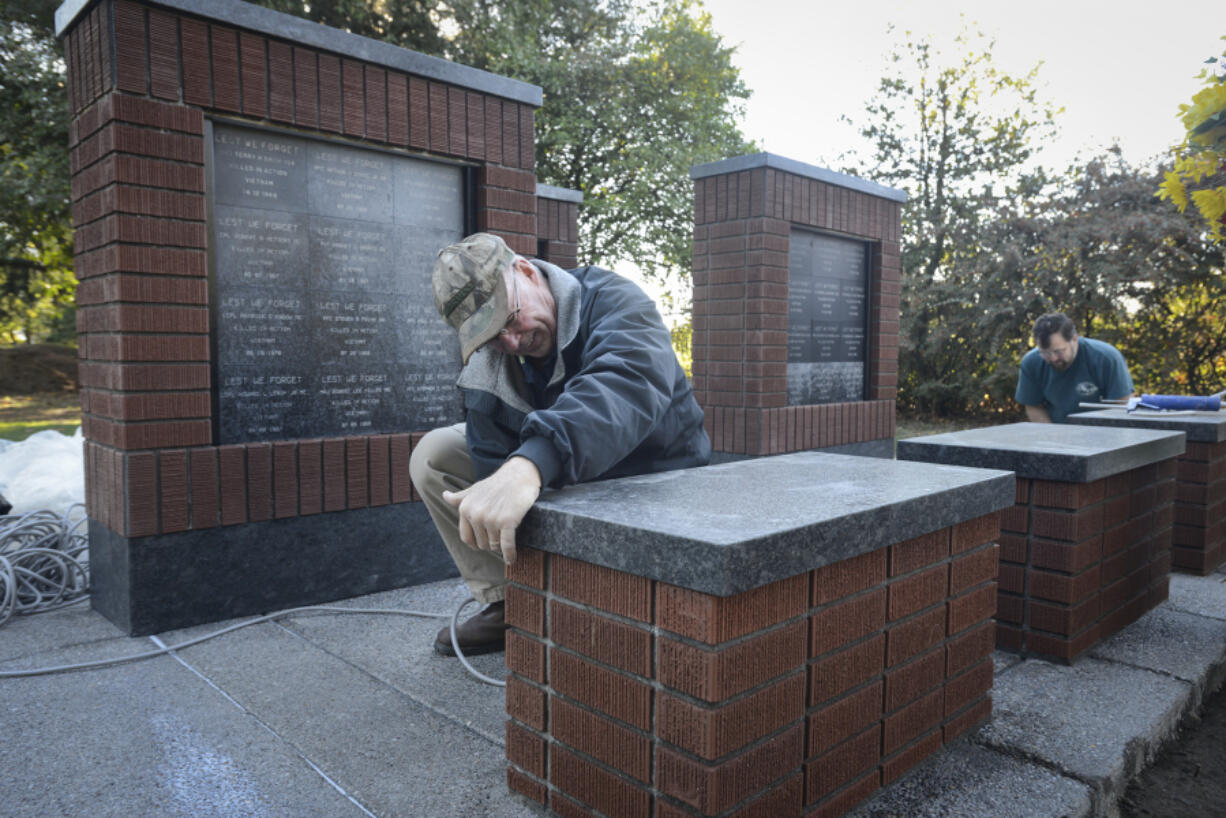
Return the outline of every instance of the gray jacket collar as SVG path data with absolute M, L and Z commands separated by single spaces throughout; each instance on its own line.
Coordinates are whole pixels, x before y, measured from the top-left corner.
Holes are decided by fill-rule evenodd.
M 457 383 L 458 388 L 485 391 L 493 394 L 507 404 L 526 414 L 533 411 L 531 404 L 515 385 L 524 383 L 515 356 L 506 355 L 486 345 L 474 352 L 460 374 Z M 551 386 L 566 377 L 562 352 L 578 335 L 579 329 L 582 288 L 578 280 L 560 267 L 540 259 L 530 259 L 531 263 L 544 273 L 557 307 L 556 357 L 554 369 L 549 382 Z

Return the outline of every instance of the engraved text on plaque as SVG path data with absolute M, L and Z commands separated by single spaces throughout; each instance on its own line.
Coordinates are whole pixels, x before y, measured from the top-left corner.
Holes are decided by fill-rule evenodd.
M 787 376 L 789 406 L 864 400 L 865 384 L 867 290 L 867 245 L 863 242 L 795 229 L 790 236 L 788 343 Z
M 459 421 L 461 410 L 454 382 L 460 364 L 456 336 L 434 310 L 430 277 L 436 250 L 462 237 L 464 226 L 462 171 L 457 167 L 348 146 L 217 123 L 212 127 L 212 232 L 219 443 L 412 431 Z

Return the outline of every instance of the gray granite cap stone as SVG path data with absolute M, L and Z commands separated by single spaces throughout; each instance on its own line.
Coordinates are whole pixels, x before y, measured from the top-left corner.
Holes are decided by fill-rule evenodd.
M 765 167 L 812 179 L 835 186 L 849 189 L 905 204 L 907 197 L 906 192 L 857 177 L 784 157 L 775 154 L 763 152 L 735 157 L 697 165 L 691 167 L 690 176 L 695 180 L 712 176 L 728 174 Z
M 905 460 L 1011 470 L 1020 477 L 1079 483 L 1094 481 L 1182 454 L 1186 448 L 1182 432 L 1040 423 L 1017 423 L 908 439 L 897 442 L 897 458 Z
M 536 197 L 578 204 L 582 204 L 583 200 L 583 193 L 577 190 L 549 185 L 537 182 L 536 187 Z
M 518 531 L 516 543 L 719 596 L 731 595 L 1008 507 L 1014 501 L 1014 479 L 1008 472 L 809 452 L 583 484 L 544 493 Z
M 1123 409 L 1106 409 L 1070 415 L 1067 422 L 1080 425 L 1158 429 L 1185 432 L 1188 442 L 1205 442 L 1214 443 L 1226 441 L 1226 410 L 1215 412 L 1163 413 L 1138 411 L 1130 413 Z

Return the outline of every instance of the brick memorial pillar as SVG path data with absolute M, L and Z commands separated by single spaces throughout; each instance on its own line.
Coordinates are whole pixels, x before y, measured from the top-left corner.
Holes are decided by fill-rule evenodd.
M 702 408 L 717 460 L 816 449 L 892 458 L 897 374 L 900 283 L 900 221 L 904 192 L 764 152 L 693 167 L 695 215 L 693 262 L 693 387 Z
M 622 816 L 839 815 L 990 715 L 998 512 L 1013 502 L 1013 477 L 1003 472 L 807 452 L 577 486 L 544 494 L 521 526 L 519 560 L 508 571 L 507 777 L 509 787 L 558 814 Z
M 578 209 L 584 199 L 581 192 L 538 183 L 536 187 L 537 205 L 537 245 L 536 257 L 549 261 L 565 269 L 573 269 L 579 265 L 578 254 Z
M 450 576 L 455 571 L 408 479 L 409 452 L 423 430 L 462 418 L 453 384 L 460 362 L 454 336 L 434 313 L 429 277 L 436 249 L 472 229 L 497 232 L 518 252 L 535 256 L 543 237 L 558 260 L 573 254 L 573 200 L 554 190 L 538 204 L 534 166 L 534 112 L 542 100 L 539 88 L 233 0 L 69 0 L 55 14 L 67 66 L 82 409 L 93 606 L 130 634 L 143 634 L 298 604 L 314 603 Z M 537 215 L 542 207 L 553 219 L 540 234 Z
M 1160 415 L 1141 412 L 1128 413 L 1121 408 L 1069 415 L 1069 423 L 1083 425 L 1161 429 L 1185 432 L 1187 439 L 1186 451 L 1177 460 L 1172 538 L 1172 569 L 1204 576 L 1210 574 L 1226 561 L 1226 411 Z
M 1182 432 L 1097 428 L 1050 424 L 1021 423 L 909 439 L 898 443 L 899 459 L 1010 470 L 1016 473 L 1016 503 L 1001 515 L 1000 568 L 996 634 L 997 646 L 1014 652 L 1070 662 L 1165 600 L 1168 594 L 1176 459 L 1185 450 Z

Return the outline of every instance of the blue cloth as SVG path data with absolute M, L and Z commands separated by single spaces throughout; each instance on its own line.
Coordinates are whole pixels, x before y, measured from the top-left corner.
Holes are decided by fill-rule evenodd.
M 520 364 L 524 379 L 532 395 L 532 406 L 537 409 L 546 408 L 550 402 L 547 397 L 550 377 L 555 368 L 557 353 L 556 348 L 538 365 L 527 359 L 521 360 Z
M 1064 422 L 1068 415 L 1080 412 L 1079 403 L 1122 398 L 1132 394 L 1134 389 L 1127 365 L 1121 353 L 1110 344 L 1083 337 L 1078 340 L 1078 354 L 1069 368 L 1060 372 L 1043 360 L 1037 348 L 1031 349 L 1022 359 L 1015 399 L 1023 405 L 1042 406 L 1048 410 L 1054 423 Z

